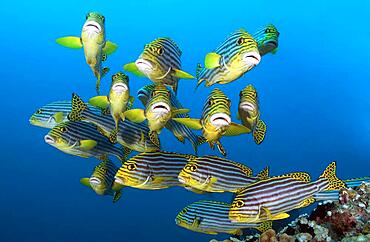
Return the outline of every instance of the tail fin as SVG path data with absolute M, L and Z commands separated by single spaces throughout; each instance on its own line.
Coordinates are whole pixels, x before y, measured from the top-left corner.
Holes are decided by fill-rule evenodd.
M 202 136 L 197 136 L 197 138 L 196 142 L 192 142 L 192 146 L 195 152 L 195 155 L 197 155 L 198 150 L 198 146 L 207 142 L 207 140 Z
M 266 131 L 266 124 L 261 120 L 259 120 L 256 126 L 253 131 L 253 138 L 256 144 L 258 144 L 258 145 L 262 143 L 265 137 Z
M 336 163 L 334 160 L 333 162 L 329 164 L 327 168 L 325 170 L 320 177 L 321 178 L 325 178 L 329 181 L 329 185 L 328 186 L 325 190 L 338 190 L 346 187 L 345 182 L 344 182 L 338 178 L 337 179 L 336 172 Z
M 82 113 L 84 110 L 88 110 L 88 107 L 77 94 L 73 93 L 72 96 L 72 109 L 70 114 L 68 114 L 68 119 L 72 121 L 79 121 L 83 120 Z

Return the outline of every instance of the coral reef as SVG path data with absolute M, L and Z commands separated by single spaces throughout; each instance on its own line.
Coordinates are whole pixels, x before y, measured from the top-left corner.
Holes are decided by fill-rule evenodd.
M 223 242 L 254 242 L 258 241 L 263 242 L 268 242 L 315 241 L 319 242 L 332 241 L 340 241 L 344 242 L 355 241 L 365 241 L 370 242 L 370 183 L 364 183 L 356 188 L 342 189 L 339 193 L 339 200 L 334 202 L 328 201 L 319 203 L 316 208 L 312 211 L 310 215 L 306 214 L 301 215 L 277 233 L 272 229 L 266 231 L 260 235 L 255 235 L 247 236 L 241 240 L 232 238 Z M 217 242 L 215 239 L 211 242 Z

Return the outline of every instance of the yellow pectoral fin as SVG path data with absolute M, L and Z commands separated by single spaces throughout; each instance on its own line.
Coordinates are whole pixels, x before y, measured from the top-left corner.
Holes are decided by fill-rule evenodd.
M 56 42 L 61 45 L 68 48 L 78 49 L 83 47 L 80 37 L 72 36 L 68 36 L 66 37 L 62 37 L 57 39 Z
M 143 109 L 132 109 L 124 112 L 124 116 L 131 121 L 136 123 L 140 123 L 144 121 L 146 119 L 145 114 Z
M 63 116 L 64 116 L 63 112 L 56 112 L 53 116 L 54 119 L 56 123 L 59 123 L 63 121 Z
M 140 77 L 145 77 L 145 75 L 139 70 L 134 62 L 130 62 L 132 63 L 125 64 L 123 68 L 125 70 L 132 73 L 133 74 Z
M 216 177 L 212 177 L 210 180 L 209 185 L 210 186 L 215 183 L 217 182 L 217 178 Z
M 90 150 L 94 148 L 97 144 L 97 141 L 93 140 L 81 140 L 80 143 L 80 148 L 84 150 Z
M 182 108 L 183 109 L 177 109 L 173 110 L 173 111 L 172 115 L 175 116 L 179 114 L 184 114 L 190 112 L 190 109 L 186 109 Z
M 89 180 L 89 178 L 81 178 L 80 181 L 81 184 L 88 187 L 91 187 Z
M 190 74 L 181 70 L 175 69 L 173 67 L 174 75 L 175 76 L 179 78 L 188 79 L 195 79 L 193 78 L 195 77 Z
M 106 96 L 96 96 L 92 98 L 87 102 L 92 105 L 100 108 L 103 109 L 107 108 L 109 104 L 108 97 Z
M 229 127 L 226 131 L 225 136 L 235 136 L 246 133 L 249 133 L 251 130 L 246 127 L 245 126 L 234 123 L 231 123 Z
M 103 49 L 103 53 L 107 55 L 109 55 L 116 51 L 118 47 L 118 45 L 110 41 L 106 41 L 106 43 Z
M 154 183 L 152 184 L 160 184 L 164 181 L 167 180 L 163 177 L 154 177 L 152 182 Z
M 218 54 L 214 52 L 210 52 L 212 53 L 208 53 L 205 58 L 205 67 L 209 69 L 212 69 L 220 66 L 220 63 L 221 55 Z
M 202 129 L 202 127 L 201 123 L 199 119 L 183 118 L 173 118 L 173 120 L 174 120 L 182 124 L 183 124 L 191 129 L 195 129 L 196 130 Z

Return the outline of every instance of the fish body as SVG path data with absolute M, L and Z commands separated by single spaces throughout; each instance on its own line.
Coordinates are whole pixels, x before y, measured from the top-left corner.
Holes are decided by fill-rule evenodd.
M 160 149 L 160 144 L 158 143 L 154 144 L 148 136 L 149 130 L 147 126 L 143 124 L 139 124 L 126 120 L 124 121 L 119 123 L 119 130 L 116 137 L 117 138 L 117 142 L 124 146 L 127 150 L 135 150 L 140 152 L 151 151 L 156 151 Z M 115 130 L 115 123 L 112 117 L 108 115 L 100 116 L 102 115 L 97 115 L 90 111 L 86 104 L 75 94 L 73 94 L 72 99 L 72 111 L 68 116 L 69 120 L 76 121 L 83 120 L 83 121 L 92 123 L 99 127 L 99 131 L 106 136 L 110 138 L 110 134 Z
M 197 86 L 199 86 L 203 81 L 207 87 L 217 83 L 222 84 L 227 84 L 237 79 L 260 63 L 261 57 L 259 53 L 257 43 L 250 34 L 243 29 L 240 29 L 231 34 L 214 52 L 208 53 L 205 59 L 205 69 L 198 65 L 197 76 L 198 81 Z
M 272 222 L 267 222 L 261 226 L 261 224 L 245 223 L 234 223 L 228 218 L 228 214 L 230 209 L 230 204 L 226 203 L 213 201 L 201 200 L 202 201 L 195 202 L 185 207 L 177 216 L 175 220 L 177 225 L 192 231 L 208 234 L 212 234 L 225 233 L 235 235 L 243 235 L 243 229 L 254 228 L 260 230 L 266 230 L 272 227 Z
M 252 169 L 240 163 L 215 156 L 202 156 L 191 160 L 187 163 L 179 174 L 178 178 L 181 183 L 187 186 L 189 186 L 205 192 L 235 192 L 245 187 L 262 179 L 259 177 L 254 177 L 252 173 Z
M 110 143 L 108 139 L 104 136 L 98 132 L 96 125 L 90 123 L 79 121 L 76 122 L 70 121 L 59 124 L 49 131 L 49 132 L 44 138 L 45 142 L 50 145 L 68 154 L 69 154 L 86 158 L 93 157 L 103 160 L 109 155 L 113 155 L 122 161 L 124 158 L 123 150 L 122 150 Z
M 256 223 L 271 220 L 277 220 L 289 217 L 289 211 L 307 206 L 315 202 L 314 195 L 325 190 L 335 190 L 345 186 L 345 183 L 338 179 L 335 174 L 335 162 L 332 162 L 316 182 L 311 182 L 305 177 L 304 177 L 286 176 L 275 177 L 259 181 L 248 186 L 238 191 L 232 203 L 229 214 L 229 218 L 234 222 L 241 222 Z
M 161 83 L 167 85 L 171 87 L 176 94 L 177 92 L 179 78 L 193 79 L 194 77 L 189 74 L 185 72 L 181 71 L 181 62 L 180 58 L 182 53 L 180 49 L 177 45 L 172 39 L 166 37 L 164 38 L 159 38 L 145 45 L 144 50 L 139 57 L 134 63 L 125 64 L 124 69 L 133 73 L 140 76 L 145 76 L 155 83 Z
M 197 155 L 197 147 L 201 144 L 205 142 L 205 139 L 201 136 L 195 135 L 193 131 L 186 126 L 175 121 L 171 119 L 166 122 L 165 127 L 171 131 L 174 135 L 180 142 L 184 143 L 185 139 L 187 139 L 190 141 L 195 152 Z M 152 85 L 147 85 L 140 89 L 137 94 L 139 99 L 145 107 L 146 106 L 151 96 L 155 86 L 155 84 L 150 84 Z M 183 107 L 177 98 L 174 92 L 168 88 L 167 89 L 170 93 L 170 105 L 176 109 L 183 109 Z M 179 113 L 173 116 L 176 118 L 189 118 L 189 115 L 186 113 Z
M 92 175 L 88 178 L 83 178 L 79 181 L 84 185 L 90 187 L 97 194 L 102 196 L 107 195 L 114 196 L 114 202 L 118 201 L 121 195 L 121 189 L 117 189 L 118 186 L 114 183 L 114 177 L 118 169 L 111 160 L 107 159 L 100 162 L 94 169 Z
M 215 143 L 220 151 L 225 157 L 226 153 L 220 142 L 220 138 L 225 135 L 228 136 L 233 136 L 242 134 L 250 132 L 249 129 L 241 125 L 231 122 L 230 110 L 231 102 L 229 98 L 220 90 L 216 88 L 211 93 L 207 98 L 202 111 L 202 115 L 200 119 L 182 118 L 174 118 L 172 119 L 183 124 L 193 129 L 201 129 L 203 137 L 204 137 L 213 149 Z
M 260 118 L 260 113 L 257 92 L 253 85 L 249 85 L 241 91 L 239 95 L 240 98 L 238 108 L 238 117 L 241 121 L 243 125 L 252 131 L 254 140 L 256 144 L 261 144 L 265 138 L 266 128 L 266 124 Z
M 160 151 L 162 152 L 149 152 L 141 153 L 129 159 L 122 164 L 115 177 L 115 182 L 124 186 L 134 187 L 140 189 L 153 190 L 162 189 L 175 186 L 182 186 L 177 177 L 182 168 L 185 166 L 189 158 L 194 156 Z
M 259 52 L 261 56 L 266 55 L 264 54 L 270 53 L 275 54 L 277 50 L 278 46 L 278 39 L 280 34 L 275 26 L 271 24 L 268 24 L 263 28 L 257 31 L 257 32 L 253 34 L 253 38 L 256 40 L 258 47 Z
M 109 41 L 106 41 L 105 26 L 105 17 L 97 12 L 91 12 L 86 15 L 86 20 L 82 28 L 81 37 L 70 36 L 64 37 L 57 39 L 57 43 L 63 46 L 71 48 L 82 48 L 83 46 L 86 62 L 90 67 L 95 77 L 97 78 L 96 87 L 97 92 L 99 93 L 100 87 L 100 81 L 102 77 L 109 71 L 109 68 L 102 68 L 102 62 L 106 60 L 108 54 L 112 53 L 117 49 L 117 45 Z
M 72 108 L 71 101 L 56 101 L 45 105 L 37 110 L 34 114 L 30 117 L 29 122 L 33 125 L 45 128 L 52 128 L 58 124 L 64 122 L 68 121 L 68 115 L 71 111 Z M 86 103 L 90 111 L 98 115 L 101 114 L 102 110 Z

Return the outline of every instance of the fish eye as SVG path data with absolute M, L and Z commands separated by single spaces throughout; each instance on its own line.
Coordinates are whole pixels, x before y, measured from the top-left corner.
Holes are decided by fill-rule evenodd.
M 136 164 L 132 163 L 127 165 L 127 169 L 130 171 L 136 170 L 137 167 Z
M 232 203 L 232 207 L 235 208 L 242 208 L 240 207 L 244 206 L 244 202 L 241 200 L 236 200 Z
M 197 170 L 197 166 L 195 165 L 186 165 L 184 168 L 185 170 L 191 172 L 195 172 Z
M 36 112 L 36 114 L 41 114 L 42 113 L 42 109 L 38 109 Z
M 68 130 L 67 128 L 63 126 L 63 127 L 60 128 L 60 131 L 64 133 L 65 132 Z
M 243 92 L 241 91 L 240 90 L 239 97 L 242 97 L 243 96 Z
M 162 47 L 157 48 L 157 51 L 156 51 L 158 55 L 162 55 L 164 51 Z
M 245 41 L 246 40 L 242 37 L 240 37 L 237 41 L 238 46 L 239 45 L 242 45 Z

